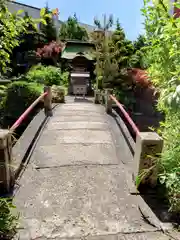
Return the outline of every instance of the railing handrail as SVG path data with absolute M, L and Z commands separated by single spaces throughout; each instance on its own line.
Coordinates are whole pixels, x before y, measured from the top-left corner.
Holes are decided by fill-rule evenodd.
M 121 111 L 128 122 L 130 124 L 136 135 L 136 136 L 139 135 L 140 132 L 138 128 L 131 118 L 130 116 L 126 111 L 122 105 L 116 98 L 115 96 L 111 95 L 110 94 L 110 98 L 114 101 Z
M 25 111 L 16 121 L 11 127 L 10 130 L 12 132 L 14 132 L 20 125 L 28 115 L 40 101 L 42 99 L 49 94 L 47 93 L 49 92 L 45 92 L 39 96 Z

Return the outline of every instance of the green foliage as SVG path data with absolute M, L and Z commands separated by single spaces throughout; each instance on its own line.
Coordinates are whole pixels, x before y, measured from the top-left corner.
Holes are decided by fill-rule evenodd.
M 28 73 L 26 76 L 28 82 L 34 82 L 42 84 L 49 86 L 55 85 L 59 85 L 67 87 L 68 86 L 69 78 L 69 73 L 67 72 L 61 72 L 61 70 L 59 68 L 51 66 L 47 66 L 47 67 L 41 65 L 37 65 L 37 66 L 32 68 Z
M 98 29 L 97 28 L 98 31 L 93 34 L 92 33 L 92 37 L 96 47 L 96 51 L 94 52 L 94 56 L 96 60 L 96 64 L 95 73 L 97 77 L 96 86 L 96 88 L 100 88 L 101 89 L 105 87 L 105 85 L 110 85 L 109 82 L 112 82 L 113 75 L 111 74 L 116 73 L 115 68 L 117 71 L 117 67 L 115 63 L 113 64 L 115 65 L 111 66 L 111 56 L 109 50 L 109 38 L 107 35 L 107 33 L 112 26 L 113 22 L 113 17 L 110 15 L 107 19 L 107 15 L 103 15 L 103 23 L 99 20 L 95 18 L 94 23 Z
M 42 66 L 40 64 L 40 66 L 32 68 L 28 73 L 26 77 L 29 82 L 34 82 L 42 84 L 49 86 L 56 85 L 64 84 L 64 78 L 62 81 L 62 75 L 60 69 L 52 66 L 46 66 L 48 67 Z
M 38 40 L 37 41 L 38 36 L 38 32 L 36 26 L 35 27 L 31 17 L 29 16 L 27 12 L 25 12 L 24 20 L 27 22 L 26 29 L 26 31 L 21 34 L 20 37 L 20 46 L 19 46 L 22 52 L 25 51 L 35 50 L 36 43 Z
M 1 0 L 0 1 L 0 27 L 1 31 L 0 38 L 0 70 L 1 68 L 4 73 L 6 70 L 6 66 L 10 61 L 10 54 L 12 51 L 14 47 L 18 46 L 19 42 L 18 37 L 21 32 L 25 31 L 26 23 L 24 20 L 25 19 L 20 18 L 18 14 L 11 14 L 8 10 L 5 4 L 5 1 Z
M 127 107 L 125 108 L 133 110 L 134 106 L 136 102 L 132 88 L 129 88 L 128 90 L 128 86 L 127 84 L 123 84 L 123 81 L 122 81 L 115 90 L 114 93 L 117 99 L 122 103 L 123 103 L 124 107 Z
M 180 50 L 180 39 L 179 35 L 180 19 L 169 16 L 166 6 L 160 0 L 160 3 L 154 6 L 150 5 L 150 0 L 144 0 L 145 6 L 142 11 L 145 18 L 146 39 L 147 39 L 146 53 L 147 61 L 149 67 L 148 69 L 149 75 L 156 86 L 160 93 L 160 97 L 158 103 L 158 109 L 166 113 L 165 123 L 162 123 L 161 132 L 162 136 L 164 139 L 165 144 L 161 158 L 162 171 L 160 177 L 162 184 L 165 184 L 167 190 L 167 194 L 170 204 L 170 210 L 175 211 L 180 211 L 180 189 L 179 185 L 180 177 L 180 137 L 179 133 L 180 131 L 180 111 L 179 104 L 180 98 L 179 94 L 180 82 L 180 68 L 179 70 L 180 60 L 179 56 Z
M 119 21 L 117 21 L 117 24 L 116 29 L 113 34 L 111 39 L 110 46 L 110 51 L 117 63 L 120 69 L 127 68 L 129 65 L 129 59 L 133 53 L 134 49 L 131 41 L 127 40 L 125 35 L 124 31 L 120 25 Z
M 95 23 L 99 30 L 91 36 L 94 40 L 96 48 L 96 52 L 94 54 L 96 61 L 96 67 L 95 72 L 97 76 L 96 87 L 100 89 L 107 88 L 113 88 L 116 95 L 120 100 L 120 101 L 129 106 L 133 106 L 132 82 L 129 81 L 129 78 L 126 70 L 129 65 L 130 60 L 129 60 L 132 55 L 134 51 L 133 45 L 132 45 L 131 41 L 127 40 L 124 31 L 121 26 L 118 19 L 117 22 L 115 31 L 111 35 L 107 34 L 107 33 L 112 25 L 112 15 L 108 18 L 104 15 L 103 24 L 101 24 L 99 20 L 96 19 Z
M 6 94 L 2 100 L 0 107 L 0 111 L 2 115 L 2 117 L 1 121 L 3 126 L 6 127 L 11 127 L 11 126 L 19 117 L 30 105 L 32 103 L 39 97 L 43 90 L 43 89 L 42 85 L 35 83 L 30 83 L 18 81 L 19 82 L 14 82 L 12 83 L 7 87 Z M 33 116 L 29 116 L 30 119 Z
M 19 42 L 18 46 L 14 48 L 11 55 L 10 64 L 11 71 L 10 75 L 12 76 L 16 76 L 20 73 L 27 71 L 27 68 L 33 65 L 39 61 L 39 60 L 36 56 L 35 51 L 37 48 L 39 41 L 40 35 L 35 26 L 31 18 L 28 14 L 29 13 L 25 12 L 24 20 L 28 23 L 27 24 L 24 31 L 18 36 Z M 23 68 L 18 66 L 22 64 L 26 64 Z
M 5 238 L 9 237 L 9 239 L 16 233 L 16 229 L 18 218 L 19 218 L 18 215 L 13 214 L 12 212 L 15 207 L 12 203 L 12 199 L 6 199 L 0 198 L 0 238 L 3 239 L 7 239 Z
M 44 41 L 44 43 L 48 43 L 52 41 L 56 41 L 57 36 L 57 32 L 49 9 L 47 5 L 41 12 L 41 15 L 44 16 L 45 24 L 43 22 L 41 25 L 41 31 L 43 35 Z
M 6 5 L 6 1 L 4 0 L 0 0 L 0 27 L 1 31 L 0 38 L 0 72 L 4 72 L 3 73 L 7 71 L 7 66 L 10 62 L 10 59 L 13 49 L 18 46 L 21 40 L 20 40 L 19 36 L 27 31 L 27 28 L 30 22 L 37 30 L 36 22 L 37 23 L 42 20 L 41 19 L 37 20 L 33 20 L 30 18 L 23 18 L 19 15 L 23 12 L 19 11 L 15 14 L 10 13 Z
M 137 39 L 138 40 L 135 40 L 133 44 L 134 46 L 135 51 L 141 50 L 146 44 L 146 41 L 145 36 L 141 35 L 139 35 Z
M 175 113 L 169 112 L 166 113 L 166 119 L 164 123 L 162 123 L 162 130 L 161 128 L 163 139 L 164 137 L 165 144 L 161 158 L 162 170 L 160 176 L 160 180 L 162 184 L 165 184 L 167 191 L 167 196 L 169 200 L 170 204 L 170 210 L 178 212 L 180 211 L 180 188 L 179 184 L 180 180 L 180 138 L 179 134 L 180 130 L 180 112 L 178 111 L 173 112 Z
M 135 68 L 145 69 L 147 68 L 146 55 L 145 47 L 146 45 L 146 41 L 145 36 L 141 35 L 140 34 L 136 41 L 134 41 L 133 46 L 134 50 L 132 56 L 130 57 L 129 64 L 130 67 Z
M 68 22 L 63 23 L 60 29 L 60 31 L 59 35 L 60 39 L 64 40 L 69 39 L 74 40 L 78 40 L 87 41 L 89 37 L 88 38 L 88 34 L 85 28 L 81 27 L 78 22 L 78 20 L 76 16 L 76 14 L 75 13 L 73 17 L 70 16 L 67 21 Z
M 4 85 L 0 85 L 0 102 L 2 98 L 6 95 L 6 91 L 7 87 Z
M 67 88 L 69 84 L 69 72 L 62 72 L 61 77 L 61 83 L 60 81 L 61 85 L 62 86 L 63 86 Z

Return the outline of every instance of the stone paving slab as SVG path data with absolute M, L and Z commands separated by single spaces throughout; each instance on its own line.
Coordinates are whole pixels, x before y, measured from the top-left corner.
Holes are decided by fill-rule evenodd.
M 60 237 L 65 238 L 71 237 L 93 235 L 102 235 L 115 234 L 119 232 L 124 233 L 133 233 L 137 231 L 154 231 L 155 228 L 144 222 L 138 209 L 136 200 L 136 196 L 131 196 L 127 190 L 125 179 L 125 171 L 123 165 L 107 167 L 102 166 L 88 167 L 78 167 L 54 168 L 35 170 L 31 164 L 20 181 L 21 186 L 20 190 L 16 195 L 15 202 L 23 217 L 22 227 L 25 227 L 30 234 L 32 239 L 44 236 L 48 238 Z
M 74 130 L 68 130 L 48 131 L 44 131 L 41 138 L 41 144 L 43 145 L 47 145 L 47 147 L 50 143 L 52 145 L 65 143 L 68 144 L 76 143 L 91 144 L 106 143 L 110 144 L 113 142 L 110 131 L 96 130 L 76 129 Z
M 106 130 L 108 129 L 108 125 L 107 123 L 95 122 L 82 121 L 80 122 L 70 122 L 72 121 L 65 122 L 61 122 L 57 120 L 58 121 L 50 121 L 47 127 L 47 130 L 57 130 L 70 129 L 68 130 L 75 129 L 93 129 Z
M 72 165 L 101 164 L 118 164 L 118 162 L 113 144 L 92 144 L 88 145 L 80 144 L 60 144 L 56 145 L 40 146 L 38 145 L 36 150 L 32 157 L 32 161 L 36 163 L 36 166 L 41 168 L 44 167 L 52 167 L 61 166 Z
M 72 114 L 71 116 L 64 116 L 62 112 L 60 115 L 61 116 L 58 116 L 54 114 L 53 119 L 53 121 L 58 122 L 56 121 L 63 122 L 67 122 L 71 121 L 71 122 L 75 121 L 84 122 L 84 121 L 89 122 L 97 122 L 106 123 L 108 122 L 106 118 L 101 115 L 97 116 L 98 115 L 94 116 L 90 115 L 83 116 L 85 115 L 80 115 L 80 116 Z

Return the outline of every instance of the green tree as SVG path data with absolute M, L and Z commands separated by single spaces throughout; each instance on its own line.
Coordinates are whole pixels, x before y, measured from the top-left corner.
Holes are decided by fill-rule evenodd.
M 170 204 L 170 210 L 175 211 L 179 213 L 180 209 L 180 184 L 179 186 L 180 178 L 179 172 L 180 166 L 180 134 L 179 136 L 180 128 L 180 110 L 179 106 L 180 100 L 180 68 L 179 70 L 180 60 L 179 56 L 180 52 L 180 39 L 179 34 L 180 18 L 175 18 L 169 15 L 167 10 L 161 2 L 155 6 L 150 5 L 150 0 L 144 0 L 145 6 L 142 10 L 145 19 L 146 41 L 147 41 L 146 52 L 148 64 L 148 72 L 151 79 L 159 92 L 160 96 L 158 100 L 158 109 L 165 113 L 165 122 L 162 124 L 161 133 L 164 140 L 164 145 L 163 152 L 160 157 L 161 169 L 160 176 L 160 182 L 166 186 L 168 199 Z
M 119 67 L 119 69 L 127 68 L 129 65 L 129 60 L 133 53 L 134 49 L 132 42 L 126 39 L 126 37 L 124 31 L 119 22 L 117 19 L 116 28 L 112 35 L 111 42 L 111 52 L 113 56 L 117 62 Z
M 110 52 L 112 67 L 116 66 L 116 72 L 112 73 L 113 77 L 110 85 L 113 88 L 118 99 L 122 102 L 128 107 L 132 107 L 132 105 L 134 102 L 133 91 L 133 87 L 134 87 L 127 73 L 127 69 L 130 65 L 130 59 L 133 53 L 134 49 L 132 42 L 127 39 L 124 31 L 118 19 L 116 23 L 116 28 L 112 35 L 110 40 L 109 43 Z
M 130 67 L 136 68 L 145 69 L 149 66 L 147 66 L 146 55 L 145 47 L 147 44 L 146 45 L 146 40 L 145 36 L 141 35 L 139 35 L 137 39 L 138 40 L 135 40 L 133 44 L 134 48 L 134 51 L 130 59 Z
M 33 50 L 37 49 L 36 48 L 37 43 L 38 39 L 38 32 L 36 28 L 33 24 L 30 17 L 27 12 L 25 12 L 24 21 L 28 23 L 27 24 L 25 27 L 26 31 L 22 32 L 19 36 L 19 41 L 20 41 L 19 45 L 15 48 L 14 47 L 13 53 L 18 52 L 25 52 Z
M 2 0 L 0 0 L 0 72 L 3 73 L 7 71 L 7 66 L 10 64 L 10 60 L 13 49 L 18 46 L 21 41 L 20 37 L 23 32 L 26 32 L 27 28 L 30 22 L 37 30 L 37 28 L 36 24 L 40 22 L 45 23 L 44 17 L 46 16 L 44 11 L 42 8 L 41 13 L 41 19 L 36 20 L 36 21 L 30 18 L 22 18 L 21 15 L 23 11 L 21 10 L 14 14 L 10 13 L 6 5 L 6 1 Z
M 141 50 L 146 44 L 146 39 L 144 35 L 139 35 L 137 39 L 138 40 L 135 40 L 133 44 L 135 49 L 135 51 Z
M 88 34 L 85 28 L 81 27 L 78 22 L 78 20 L 76 15 L 75 13 L 73 17 L 70 16 L 67 21 L 68 22 L 63 23 L 60 29 L 60 31 L 59 36 L 61 40 L 71 39 L 72 40 L 78 40 L 87 41 L 89 39 Z
M 21 38 L 21 46 L 23 50 L 24 51 L 35 50 L 38 39 L 38 36 L 39 34 L 36 28 L 32 23 L 31 21 L 31 17 L 29 16 L 27 12 L 25 12 L 24 20 L 27 22 L 26 30 L 25 33 L 22 33 Z
M 7 70 L 6 66 L 10 63 L 10 54 L 11 54 L 14 47 L 18 46 L 19 42 L 18 36 L 24 31 L 27 24 L 19 15 L 21 13 L 20 11 L 16 14 L 11 14 L 8 10 L 5 1 L 1 0 L 0 1 L 0 70 L 1 72 L 5 72 Z
M 116 29 L 112 32 L 109 31 L 113 23 L 111 15 L 108 19 L 105 15 L 103 18 L 103 23 L 96 19 L 95 23 L 98 29 L 95 32 L 93 37 L 96 47 L 95 57 L 96 61 L 96 67 L 95 71 L 97 78 L 96 84 L 100 88 L 111 88 L 115 90 L 116 96 L 120 98 L 121 101 L 127 104 L 131 104 L 131 100 L 130 91 L 132 94 L 132 88 L 133 88 L 132 84 L 128 80 L 127 68 L 129 67 L 130 57 L 132 56 L 134 49 L 132 42 L 126 39 L 125 33 L 118 20 L 117 19 L 116 25 Z
M 23 73 L 28 69 L 29 61 L 29 53 L 35 52 L 38 41 L 38 32 L 31 22 L 31 17 L 27 14 L 29 13 L 25 12 L 24 21 L 28 22 L 27 23 L 27 25 L 25 27 L 25 31 L 24 31 L 18 36 L 19 42 L 18 46 L 15 47 L 12 51 L 12 52 L 10 60 L 10 64 L 11 72 L 8 74 L 12 76 L 16 75 L 16 77 L 19 73 Z M 34 62 L 36 58 L 34 56 Z M 21 64 L 23 64 L 23 68 L 22 66 Z
M 52 41 L 55 41 L 57 38 L 57 33 L 53 18 L 49 9 L 48 5 L 46 5 L 45 9 L 45 13 L 46 17 L 44 18 L 46 22 L 46 24 L 41 24 L 41 31 L 44 37 L 44 43 L 48 43 Z
M 111 58 L 109 48 L 109 42 L 110 36 L 109 31 L 113 24 L 113 17 L 111 14 L 107 19 L 107 17 L 104 13 L 103 18 L 102 22 L 100 20 L 96 18 L 94 19 L 94 23 L 97 28 L 93 37 L 96 47 L 95 57 L 96 61 L 96 65 L 95 72 L 97 77 L 96 80 L 96 88 L 103 88 L 109 86 L 108 82 L 112 82 L 112 72 L 111 68 L 112 64 L 111 63 Z M 114 68 L 116 66 L 114 65 L 113 65 Z

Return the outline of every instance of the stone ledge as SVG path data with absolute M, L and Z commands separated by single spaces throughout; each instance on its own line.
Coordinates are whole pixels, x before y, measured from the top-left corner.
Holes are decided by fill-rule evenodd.
M 21 165 L 26 159 L 28 151 L 31 145 L 33 145 L 33 143 L 37 137 L 38 133 L 46 122 L 47 118 L 44 113 L 44 110 L 41 110 L 32 120 L 27 127 L 22 135 L 19 139 L 14 146 L 12 150 L 13 158 L 13 167 L 15 171 L 15 172 L 19 169 Z M 55 108 L 57 105 L 58 104 L 53 104 L 53 108 Z
M 43 125 L 46 119 L 46 118 L 42 109 L 36 116 L 35 116 L 26 129 L 22 135 L 19 139 L 14 146 L 12 150 L 13 152 L 13 167 L 15 168 L 15 172 L 19 167 L 20 165 L 23 161 L 25 157 L 29 147 L 33 140 L 40 127 Z

